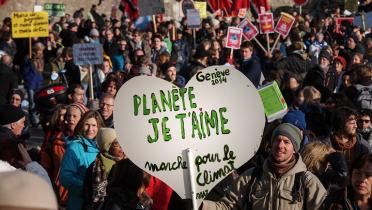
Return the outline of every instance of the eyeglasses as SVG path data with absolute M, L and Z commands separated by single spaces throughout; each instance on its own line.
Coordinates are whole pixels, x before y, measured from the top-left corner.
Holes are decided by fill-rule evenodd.
M 101 103 L 100 106 L 105 107 L 103 106 L 112 107 L 115 106 L 110 104 L 105 103 Z
M 372 120 L 363 119 L 359 119 L 358 122 L 361 123 L 370 123 L 371 121 Z

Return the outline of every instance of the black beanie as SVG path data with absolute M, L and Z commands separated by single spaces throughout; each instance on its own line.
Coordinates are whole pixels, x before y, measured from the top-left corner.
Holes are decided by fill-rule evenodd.
M 5 104 L 7 105 L 1 105 L 0 108 L 0 125 L 5 125 L 16 122 L 22 118 L 26 116 L 25 115 L 23 111 L 21 109 L 11 105 Z

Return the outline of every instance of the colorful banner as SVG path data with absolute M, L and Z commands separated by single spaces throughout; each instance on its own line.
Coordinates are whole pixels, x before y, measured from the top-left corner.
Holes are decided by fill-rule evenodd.
M 283 37 L 287 37 L 295 21 L 295 18 L 292 16 L 286 13 L 281 13 L 281 16 L 275 28 L 275 32 L 276 32 L 283 36 Z
M 48 13 L 46 12 L 13 12 L 12 15 L 12 37 L 15 38 L 41 37 L 47 37 L 49 36 L 49 32 L 48 25 L 49 27 L 48 17 Z
M 89 43 L 85 44 L 74 44 L 73 47 L 73 56 L 74 64 L 77 65 L 89 65 L 102 64 L 103 62 L 103 52 L 102 45 L 98 43 Z
M 200 14 L 200 18 L 202 19 L 207 18 L 207 2 L 204 2 L 194 1 L 195 10 L 196 9 L 198 10 Z
M 243 30 L 241 28 L 235 27 L 228 27 L 227 40 L 227 42 L 226 47 L 229 48 L 236 49 L 240 49 L 241 42 Z
M 65 6 L 64 4 L 52 3 L 45 3 L 44 6 L 44 11 L 48 12 L 49 17 L 50 16 L 61 17 L 65 16 Z
M 164 1 L 162 0 L 140 0 L 138 1 L 139 15 L 142 16 L 148 16 L 160 14 L 164 14 L 165 12 Z
M 274 25 L 273 14 L 271 13 L 262 13 L 260 14 L 259 15 L 260 33 L 265 34 L 270 33 L 274 33 Z
M 261 87 L 258 91 L 260 95 L 262 102 L 264 106 L 266 116 L 268 120 L 268 122 L 271 122 L 275 120 L 275 119 L 279 119 L 283 117 L 287 112 L 287 105 L 283 96 L 279 88 L 277 83 L 275 81 L 273 82 L 268 84 L 263 87 Z
M 161 78 L 145 76 L 134 77 L 125 83 L 120 89 L 115 99 L 114 120 L 119 142 L 124 149 L 127 156 L 139 167 L 150 174 L 160 179 L 173 189 L 182 198 L 191 198 L 190 183 L 195 184 L 196 196 L 198 206 L 215 185 L 221 181 L 233 171 L 248 161 L 254 154 L 260 144 L 265 122 L 264 109 L 257 90 L 250 80 L 239 71 L 232 67 L 222 66 L 210 66 L 197 73 L 184 88 L 179 88 Z M 193 158 L 188 162 L 186 156 L 186 150 L 192 150 Z M 192 181 L 190 180 L 189 167 L 192 167 L 194 172 Z
M 255 38 L 258 34 L 259 33 L 257 28 L 250 22 L 248 18 L 246 18 L 240 23 L 238 27 L 241 28 L 242 28 L 243 34 L 243 35 L 246 39 L 250 41 L 251 40 Z

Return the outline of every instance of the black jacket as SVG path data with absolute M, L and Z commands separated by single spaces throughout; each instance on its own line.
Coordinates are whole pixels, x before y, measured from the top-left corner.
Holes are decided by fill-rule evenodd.
M 11 89 L 16 88 L 18 88 L 18 78 L 15 72 L 9 67 L 1 63 L 0 64 L 0 105 L 2 104 L 6 104 L 10 96 L 9 94 Z
M 117 188 L 112 188 L 108 191 L 108 195 L 109 196 L 105 197 L 105 201 L 102 210 L 146 210 L 139 202 L 139 200 L 134 192 L 129 192 L 128 190 Z
M 308 71 L 313 67 L 310 60 L 304 58 L 301 54 L 296 52 L 292 52 L 285 58 L 279 61 L 275 64 L 275 67 L 278 69 L 287 70 L 292 73 L 297 74 L 302 76 L 302 79 Z
M 240 66 L 239 70 L 253 83 L 255 87 L 258 87 L 260 82 L 261 76 L 261 65 L 258 60 L 252 57 L 251 59 L 247 60 L 243 60 L 240 62 Z

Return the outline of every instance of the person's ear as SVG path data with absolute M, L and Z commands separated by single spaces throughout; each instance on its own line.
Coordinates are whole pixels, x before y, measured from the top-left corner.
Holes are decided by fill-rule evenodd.
M 72 94 L 67 94 L 68 101 L 69 99 L 71 102 L 72 98 Z
M 15 128 L 16 124 L 16 122 L 14 122 L 10 124 L 11 131 L 12 130 Z

